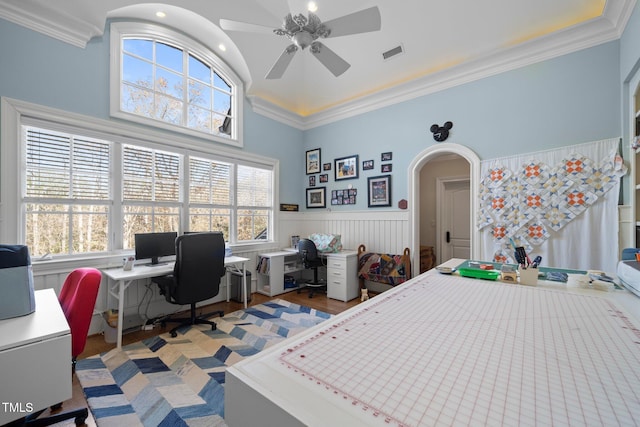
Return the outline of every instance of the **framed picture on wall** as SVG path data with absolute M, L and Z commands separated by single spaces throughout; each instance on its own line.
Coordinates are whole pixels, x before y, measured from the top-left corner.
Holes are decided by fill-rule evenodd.
M 319 187 L 315 188 L 306 188 L 306 208 L 325 208 L 326 206 L 325 198 L 326 194 L 326 187 Z
M 321 158 L 321 152 L 320 148 L 315 149 L 306 151 L 306 175 L 318 173 L 320 172 Z
M 368 178 L 368 207 L 386 207 L 391 206 L 391 175 L 382 175 Z
M 374 168 L 374 160 L 366 160 L 362 162 L 362 169 L 365 170 L 370 170 Z
M 358 154 L 346 157 L 334 159 L 335 168 L 334 166 L 335 179 L 336 181 L 348 179 L 353 179 L 358 178 L 359 158 Z

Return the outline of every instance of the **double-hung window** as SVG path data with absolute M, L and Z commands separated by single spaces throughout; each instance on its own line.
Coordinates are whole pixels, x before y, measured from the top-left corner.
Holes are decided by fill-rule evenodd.
M 93 256 L 133 249 L 135 233 L 173 231 L 222 231 L 228 244 L 258 243 L 273 240 L 275 194 L 273 188 L 277 171 L 277 161 L 243 152 L 242 160 L 230 152 L 220 154 L 219 147 L 204 148 L 199 144 L 191 146 L 186 138 L 168 142 L 164 133 L 138 132 L 128 127 L 98 119 L 67 113 L 44 107 L 33 107 L 26 103 L 12 101 L 3 103 L 3 125 L 21 124 L 15 131 L 21 142 L 17 151 L 7 144 L 1 147 L 8 176 L 20 176 L 19 189 L 6 179 L 1 183 L 6 205 L 16 206 L 8 221 L 17 226 L 13 229 L 3 228 L 8 239 L 28 245 L 32 256 L 39 257 L 48 253 L 56 257 Z M 8 117 L 16 113 L 12 103 L 18 104 L 26 116 Z M 15 158 L 13 163 L 6 158 Z
M 122 148 L 122 208 L 123 240 L 125 249 L 134 248 L 134 233 L 179 231 L 180 227 L 180 215 L 182 204 L 182 162 L 183 156 L 175 153 L 126 144 Z
M 26 242 L 32 254 L 42 255 L 46 254 L 67 255 L 106 252 L 109 248 L 109 223 L 112 201 L 110 170 L 112 158 L 112 144 L 106 141 L 38 127 L 25 126 L 23 130 L 25 161 L 23 192 L 23 204 Z
M 273 172 L 272 168 L 237 163 L 233 164 L 211 159 L 191 157 L 189 167 L 189 230 L 198 231 L 222 230 L 227 241 L 244 242 L 269 239 L 273 213 Z

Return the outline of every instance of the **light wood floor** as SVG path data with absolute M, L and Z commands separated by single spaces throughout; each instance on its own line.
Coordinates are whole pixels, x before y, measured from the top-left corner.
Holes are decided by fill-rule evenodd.
M 345 302 L 330 299 L 325 296 L 316 294 L 311 299 L 306 292 L 299 293 L 292 291 L 275 297 L 306 306 L 332 314 L 337 314 L 360 303 L 360 298 Z M 77 359 L 81 359 L 111 350 L 117 345 L 106 343 L 102 334 L 88 337 L 84 352 Z M 72 382 L 73 388 L 73 397 L 63 403 L 62 411 L 71 410 L 88 406 L 80 385 L 74 373 Z M 170 323 L 163 329 L 158 326 L 151 331 L 138 331 L 127 333 L 123 336 L 123 346 L 170 330 L 175 324 Z M 203 313 L 219 310 L 229 313 L 243 308 L 242 303 L 230 301 L 231 302 L 222 302 L 203 307 L 198 309 Z M 249 306 L 260 304 L 273 298 L 261 294 L 253 293 Z M 53 425 L 59 427 L 70 427 L 75 426 L 74 420 L 70 419 Z M 97 426 L 90 412 L 86 422 L 86 426 L 93 427 Z M 47 411 L 41 416 L 47 416 Z

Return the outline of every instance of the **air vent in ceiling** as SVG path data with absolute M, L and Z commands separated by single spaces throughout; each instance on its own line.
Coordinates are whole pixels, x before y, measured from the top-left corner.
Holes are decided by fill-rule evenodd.
M 382 53 L 383 60 L 387 60 L 404 52 L 403 45 L 399 45 Z

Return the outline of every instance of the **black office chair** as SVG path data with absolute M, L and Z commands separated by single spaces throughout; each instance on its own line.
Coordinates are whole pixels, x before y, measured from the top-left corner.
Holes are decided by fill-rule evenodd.
M 308 290 L 309 294 L 309 299 L 313 297 L 314 293 L 321 292 L 326 292 L 327 287 L 326 282 L 319 280 L 318 275 L 318 268 L 324 266 L 323 260 L 318 256 L 317 249 L 314 242 L 309 239 L 300 239 L 298 243 L 298 252 L 302 259 L 303 264 L 306 269 L 313 269 L 313 281 L 304 283 L 306 284 L 305 288 L 299 288 L 297 292 L 300 293 L 302 289 Z
M 173 318 L 169 316 L 160 322 L 163 326 L 168 322 L 181 323 L 170 331 L 172 337 L 176 337 L 178 329 L 186 325 L 205 324 L 211 325 L 213 331 L 217 328 L 215 322 L 206 319 L 215 315 L 224 316 L 224 311 L 217 311 L 196 317 L 196 303 L 206 300 L 219 294 L 221 277 L 225 275 L 226 271 L 224 266 L 225 244 L 222 233 L 218 232 L 182 234 L 176 240 L 176 259 L 173 275 L 151 278 L 152 282 L 157 283 L 161 293 L 169 303 L 181 305 L 190 304 L 190 318 Z

